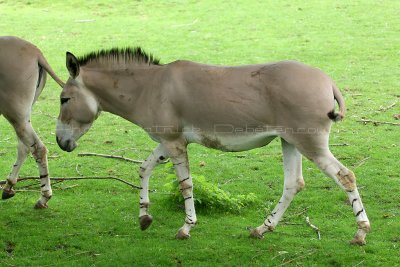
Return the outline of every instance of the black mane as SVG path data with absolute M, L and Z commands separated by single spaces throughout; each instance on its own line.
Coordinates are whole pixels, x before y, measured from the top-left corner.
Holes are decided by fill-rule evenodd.
M 103 49 L 98 51 L 91 52 L 85 55 L 78 58 L 78 62 L 80 66 L 85 66 L 88 62 L 95 61 L 101 59 L 117 60 L 122 59 L 128 62 L 133 62 L 144 63 L 150 65 L 160 65 L 160 60 L 156 58 L 151 54 L 146 53 L 141 47 L 136 47 L 134 48 L 129 47 L 125 48 L 113 48 L 106 50 Z

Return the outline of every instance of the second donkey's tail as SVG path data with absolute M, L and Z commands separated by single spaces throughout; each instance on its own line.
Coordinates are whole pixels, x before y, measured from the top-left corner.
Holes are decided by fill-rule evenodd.
M 42 53 L 39 53 L 38 62 L 41 67 L 63 88 L 65 86 L 64 82 L 57 76 L 45 58 Z

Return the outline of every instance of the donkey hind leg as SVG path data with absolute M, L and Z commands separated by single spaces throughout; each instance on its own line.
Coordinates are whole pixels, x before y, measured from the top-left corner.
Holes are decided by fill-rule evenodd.
M 17 180 L 21 166 L 22 166 L 29 152 L 29 148 L 20 140 L 18 140 L 18 146 L 17 159 L 15 163 L 12 168 L 12 170 L 10 174 L 7 179 L 7 182 L 3 190 L 2 197 L 2 199 L 7 199 L 13 197 L 15 194 L 15 190 L 14 192 L 13 188 L 17 182 Z
M 41 196 L 35 206 L 36 209 L 44 208 L 48 208 L 47 204 L 48 200 L 52 197 L 52 191 L 48 172 L 47 155 L 47 150 L 45 146 L 39 138 L 33 129 L 31 124 L 28 120 L 26 123 L 18 124 L 13 125 L 20 140 L 28 147 L 32 154 L 37 164 L 39 170 L 40 178 Z
M 353 240 L 350 241 L 351 244 L 363 245 L 366 244 L 365 238 L 367 233 L 370 231 L 370 224 L 367 216 L 366 211 L 362 203 L 356 184 L 356 179 L 353 172 L 340 163 L 332 154 L 329 150 L 322 154 L 313 157 L 312 159 L 323 172 L 334 180 L 347 194 L 353 210 L 358 225 L 358 229 Z
M 283 156 L 284 178 L 284 186 L 283 193 L 280 200 L 276 206 L 271 213 L 264 222 L 263 224 L 256 228 L 251 230 L 250 235 L 252 237 L 259 238 L 263 238 L 263 234 L 269 231 L 273 231 L 276 226 L 283 215 L 285 211 L 289 206 L 295 195 L 303 189 L 305 184 L 303 179 L 302 172 L 302 157 L 301 155 L 294 145 L 288 143 L 283 139 L 281 139 L 282 145 Z
M 152 221 L 152 216 L 148 213 L 149 203 L 150 205 L 149 198 L 149 180 L 151 173 L 155 166 L 156 166 L 163 161 L 168 158 L 167 154 L 164 149 L 163 145 L 160 144 L 142 164 L 140 167 L 139 174 L 141 182 L 140 195 L 140 200 L 139 205 L 140 203 L 139 220 L 141 230 L 145 230 L 151 225 Z

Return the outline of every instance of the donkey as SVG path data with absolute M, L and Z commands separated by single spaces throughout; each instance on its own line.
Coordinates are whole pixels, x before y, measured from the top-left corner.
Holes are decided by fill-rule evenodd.
M 39 138 L 32 127 L 30 119 L 32 106 L 36 101 L 45 85 L 47 73 L 63 88 L 64 84 L 61 80 L 54 72 L 40 50 L 32 44 L 19 38 L 10 36 L 0 37 L 0 113 L 8 120 L 15 130 L 18 138 L 18 150 L 17 159 L 8 178 L 2 194 L 2 199 L 8 199 L 15 195 L 13 188 L 17 182 L 19 171 L 29 152 L 31 152 L 38 165 L 41 182 L 41 196 L 34 208 L 46 208 L 48 200 L 52 197 L 52 191 L 48 174 L 47 155 L 47 150 L 44 144 Z
M 282 197 L 271 213 L 262 224 L 250 232 L 251 237 L 262 238 L 265 233 L 274 229 L 294 197 L 304 186 L 302 171 L 302 155 L 314 162 L 326 175 L 330 177 L 347 193 L 358 224 L 358 229 L 351 243 L 363 245 L 370 225 L 357 188 L 354 174 L 334 157 L 327 146 L 332 122 L 341 120 L 345 114 L 345 104 L 341 93 L 332 80 L 321 71 L 298 62 L 287 61 L 258 65 L 236 66 L 214 66 L 179 60 L 165 65 L 160 64 L 158 59 L 138 48 L 115 49 L 91 52 L 78 58 L 67 51 L 66 64 L 70 76 L 60 96 L 61 103 L 56 132 L 56 140 L 61 149 L 70 152 L 76 148 L 78 139 L 87 132 L 102 110 L 110 112 L 140 126 L 159 144 L 141 166 L 139 172 L 141 181 L 139 223 L 142 230 L 147 229 L 153 221 L 149 211 L 149 178 L 153 168 L 169 157 L 174 166 L 185 202 L 186 221 L 175 236 L 179 239 L 189 238 L 189 232 L 197 221 L 194 204 L 192 179 L 190 175 L 187 151 L 187 144 L 195 143 L 223 151 L 243 151 L 264 146 L 279 136 L 282 144 L 284 169 L 284 187 Z M 335 112 L 335 99 L 339 106 L 339 112 Z

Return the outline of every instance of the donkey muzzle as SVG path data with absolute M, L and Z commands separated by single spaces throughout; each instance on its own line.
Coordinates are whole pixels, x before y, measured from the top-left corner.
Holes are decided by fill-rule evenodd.
M 62 150 L 69 152 L 73 151 L 77 146 L 76 142 L 73 140 L 72 139 L 62 140 L 57 136 L 56 135 L 56 139 L 57 143 Z

